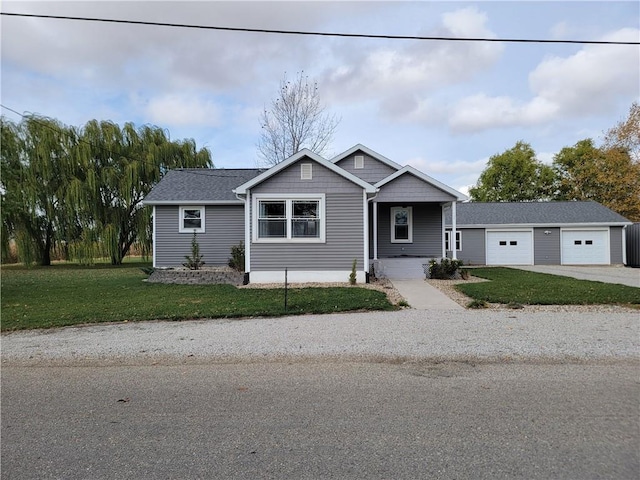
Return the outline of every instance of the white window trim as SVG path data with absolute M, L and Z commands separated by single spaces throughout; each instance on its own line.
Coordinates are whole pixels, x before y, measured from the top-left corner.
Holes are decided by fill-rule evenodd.
M 391 243 L 413 243 L 413 228 L 412 211 L 412 207 L 392 207 L 390 211 L 391 211 L 390 220 L 391 226 Z M 408 239 L 395 239 L 395 213 L 399 210 L 408 210 Z
M 283 194 L 279 195 L 269 194 L 254 194 L 252 197 L 252 243 L 326 243 L 326 217 L 325 194 Z M 314 200 L 319 202 L 320 230 L 318 238 L 306 238 L 292 237 L 292 202 L 296 200 Z M 287 224 L 286 228 L 287 238 L 260 238 L 258 234 L 259 230 L 258 224 L 259 216 L 259 201 L 286 201 L 286 218 Z
M 179 233 L 194 233 L 205 233 L 205 221 L 206 211 L 205 206 L 199 205 L 201 206 L 179 206 Z M 201 210 L 201 227 L 196 229 L 192 228 L 184 228 L 184 210 Z
M 362 155 L 356 155 L 354 158 L 354 169 L 364 169 L 364 156 Z
M 459 230 L 456 230 L 456 251 L 462 251 L 462 237 L 461 233 L 463 233 Z M 450 242 L 451 230 L 447 230 L 445 233 L 445 245 L 446 251 L 451 251 L 450 244 Z

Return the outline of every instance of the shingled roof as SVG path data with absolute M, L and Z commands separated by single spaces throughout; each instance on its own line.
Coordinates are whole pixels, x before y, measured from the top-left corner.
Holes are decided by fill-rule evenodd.
M 548 226 L 555 225 L 588 224 L 624 225 L 632 223 L 625 218 L 599 203 L 590 201 L 584 202 L 572 201 L 568 202 L 506 202 L 488 203 L 480 202 L 458 203 L 456 211 L 456 223 L 458 227 L 472 226 L 503 225 L 544 225 Z M 445 220 L 447 225 L 451 227 L 451 211 L 447 210 Z
M 241 203 L 233 193 L 233 189 L 262 173 L 264 169 L 217 169 L 195 168 L 169 170 L 162 179 L 144 199 L 144 203 L 152 205 L 185 204 Z

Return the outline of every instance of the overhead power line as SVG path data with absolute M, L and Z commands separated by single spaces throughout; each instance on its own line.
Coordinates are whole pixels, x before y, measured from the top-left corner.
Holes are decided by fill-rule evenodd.
M 196 29 L 254 33 L 312 36 L 400 40 L 437 41 L 482 42 L 523 43 L 573 44 L 618 45 L 640 45 L 640 41 L 620 41 L 586 40 L 538 39 L 506 38 L 458 37 L 430 36 L 398 35 L 368 34 L 312 31 L 267 29 L 202 25 L 161 22 L 115 19 L 69 16 L 0 12 L 1 15 L 7 16 L 64 20 L 96 22 L 122 24 Z

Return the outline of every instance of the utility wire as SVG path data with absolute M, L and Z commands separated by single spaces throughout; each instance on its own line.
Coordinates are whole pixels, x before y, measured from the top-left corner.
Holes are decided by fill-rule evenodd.
M 576 44 L 613 45 L 640 45 L 640 41 L 609 41 L 587 40 L 539 39 L 507 38 L 459 37 L 429 36 L 395 35 L 350 33 L 311 31 L 288 30 L 217 26 L 190 24 L 128 20 L 69 16 L 0 12 L 1 15 L 19 17 L 51 19 L 110 23 L 136 25 L 197 29 L 253 33 L 332 37 L 378 39 L 429 41 L 489 42 L 514 43 Z

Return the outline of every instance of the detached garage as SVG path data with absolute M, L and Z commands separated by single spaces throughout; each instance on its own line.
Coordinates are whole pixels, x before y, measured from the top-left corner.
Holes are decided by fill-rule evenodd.
M 456 257 L 469 265 L 604 265 L 625 263 L 625 241 L 624 228 L 632 224 L 627 219 L 596 202 L 512 202 L 492 203 L 470 202 L 457 204 L 456 221 Z M 448 231 L 452 230 L 451 211 L 445 211 L 445 224 Z M 447 242 L 447 256 L 453 255 L 448 249 L 451 245 Z

